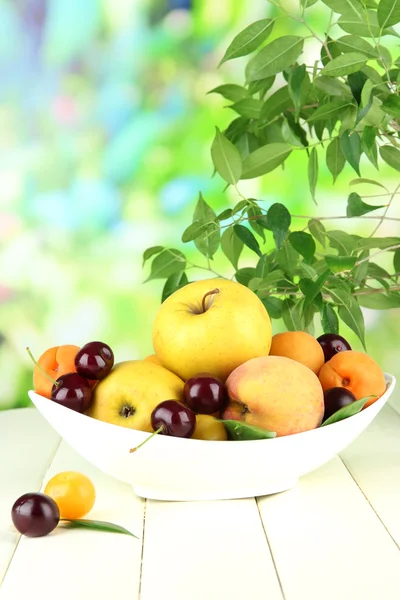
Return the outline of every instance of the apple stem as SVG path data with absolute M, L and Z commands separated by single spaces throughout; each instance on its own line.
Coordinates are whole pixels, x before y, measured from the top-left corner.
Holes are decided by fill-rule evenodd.
M 162 433 L 160 432 L 164 431 L 164 425 L 162 425 L 148 437 L 136 447 L 130 449 L 129 452 L 131 453 L 135 452 L 147 442 L 157 434 Z
M 220 292 L 221 291 L 217 288 L 214 289 L 208 292 L 203 296 L 202 303 L 202 309 L 203 313 L 205 313 L 207 309 L 205 303 L 206 303 L 206 299 L 208 296 L 216 294 Z
M 40 370 L 42 374 L 50 380 L 53 384 L 54 385 L 58 387 L 60 383 L 55 380 L 42 368 L 34 357 L 29 347 L 26 347 L 26 350 L 32 361 L 36 367 Z

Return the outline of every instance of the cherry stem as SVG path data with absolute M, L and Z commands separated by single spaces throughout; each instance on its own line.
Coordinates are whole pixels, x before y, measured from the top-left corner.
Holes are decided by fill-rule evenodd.
M 136 451 L 152 438 L 157 434 L 158 434 L 164 431 L 164 425 L 162 425 L 148 437 L 141 443 L 137 446 L 133 448 L 130 449 L 129 452 L 132 453 Z
M 206 299 L 208 296 L 216 294 L 220 292 L 221 291 L 217 288 L 214 289 L 208 292 L 203 296 L 202 303 L 202 307 L 203 313 L 205 313 L 207 309 L 205 305 Z
M 55 380 L 42 368 L 34 357 L 29 347 L 26 347 L 26 350 L 32 361 L 35 365 L 41 372 L 44 376 L 48 378 L 53 384 L 54 385 L 58 387 L 60 383 Z

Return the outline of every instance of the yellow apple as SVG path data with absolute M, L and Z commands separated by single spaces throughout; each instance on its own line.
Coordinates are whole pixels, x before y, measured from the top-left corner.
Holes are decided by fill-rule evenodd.
M 164 367 L 175 373 L 185 380 L 201 372 L 208 372 L 224 381 L 235 368 L 252 358 L 269 355 L 272 335 L 270 318 L 267 311 L 258 297 L 246 287 L 234 281 L 219 278 L 193 282 L 174 292 L 160 307 L 156 315 L 153 328 L 153 346 Z
M 86 414 L 94 418 L 113 424 L 125 427 L 149 432 L 153 431 L 150 418 L 153 410 L 161 401 L 173 399 L 182 401 L 184 383 L 180 378 L 163 367 L 146 360 L 132 360 L 116 364 L 109 374 L 94 387 L 93 394 L 93 399 L 90 407 Z

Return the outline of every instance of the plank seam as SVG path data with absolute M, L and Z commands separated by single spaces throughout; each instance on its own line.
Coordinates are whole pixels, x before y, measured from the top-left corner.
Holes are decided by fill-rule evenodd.
M 261 523 L 264 533 L 268 546 L 273 564 L 276 574 L 281 592 L 283 600 L 286 600 L 286 595 L 285 595 L 282 582 L 280 578 L 277 566 L 270 542 L 268 536 L 262 517 L 259 506 L 257 498 L 254 498 Z
M 389 536 L 397 548 L 400 550 L 400 546 L 395 539 L 376 510 L 364 491 L 363 490 L 345 462 L 343 458 L 339 454 L 339 458 L 343 465 L 353 480 L 364 497 L 374 513 Z
M 142 547 L 141 551 L 140 568 L 139 583 L 138 600 L 141 600 L 142 577 L 143 571 L 143 563 L 144 551 L 145 535 L 146 513 L 148 498 L 144 499 L 143 516 L 142 538 Z

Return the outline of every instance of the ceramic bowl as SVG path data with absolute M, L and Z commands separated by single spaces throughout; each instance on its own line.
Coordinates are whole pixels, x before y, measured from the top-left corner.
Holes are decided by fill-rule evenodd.
M 186 439 L 158 435 L 150 442 L 134 453 L 130 453 L 129 449 L 136 446 L 147 437 L 148 433 L 106 423 L 68 409 L 31 391 L 28 395 L 38 410 L 63 439 L 87 460 L 106 473 L 133 486 L 134 492 L 139 496 L 152 499 L 181 501 L 229 499 L 265 495 L 284 491 L 296 485 L 298 478 L 324 464 L 348 446 L 371 422 L 386 403 L 395 386 L 395 377 L 386 373 L 387 390 L 375 403 L 354 416 L 336 423 L 302 433 L 265 440 L 220 442 Z

